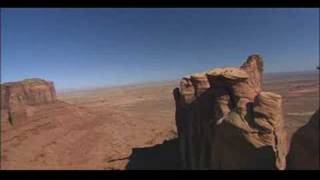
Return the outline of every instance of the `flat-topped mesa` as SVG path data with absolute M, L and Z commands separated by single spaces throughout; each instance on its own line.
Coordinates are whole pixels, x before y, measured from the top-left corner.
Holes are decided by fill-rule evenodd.
M 42 79 L 35 78 L 33 79 L 27 79 L 20 81 L 14 82 L 10 82 L 1 84 L 1 117 L 4 119 L 9 118 L 9 120 L 19 119 L 23 118 L 27 118 L 30 113 L 31 106 L 51 103 L 56 101 L 56 93 L 55 88 L 53 82 L 49 81 L 42 80 Z
M 182 163 L 186 169 L 285 169 L 286 165 L 285 157 L 287 153 L 286 140 L 286 134 L 283 127 L 282 106 L 282 100 L 281 96 L 270 92 L 262 92 L 262 85 L 263 59 L 258 55 L 251 55 L 241 67 L 216 68 L 204 73 L 196 73 L 188 77 L 183 77 L 180 83 L 180 88 L 175 90 L 174 93 L 176 104 L 176 119 L 179 133 L 181 155 Z

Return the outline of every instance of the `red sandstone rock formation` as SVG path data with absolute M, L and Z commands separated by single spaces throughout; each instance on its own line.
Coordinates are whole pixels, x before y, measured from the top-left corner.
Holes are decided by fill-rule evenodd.
M 319 112 L 319 108 L 311 118 L 309 122 L 304 126 L 297 131 L 293 136 L 291 142 L 290 150 L 287 158 L 288 164 L 288 170 L 320 170 L 320 159 L 319 154 L 320 149 L 319 142 L 320 144 L 319 133 L 319 123 L 320 119 Z
M 262 58 L 258 55 L 253 55 L 248 57 L 247 61 L 239 68 L 218 68 L 202 73 L 197 73 L 181 79 L 180 88 L 174 89 L 174 95 L 176 103 L 176 120 L 180 144 L 181 157 L 183 168 L 188 169 L 278 169 L 283 170 L 286 166 L 286 162 L 285 158 L 287 153 L 286 141 L 286 134 L 283 127 L 282 107 L 282 101 L 281 96 L 274 93 L 262 91 L 261 83 L 263 68 L 263 63 Z
M 50 103 L 56 101 L 56 94 L 53 82 L 43 80 L 39 79 L 27 79 L 17 82 L 12 82 L 1 84 L 1 119 L 12 121 L 13 120 L 26 118 L 32 114 L 32 106 Z

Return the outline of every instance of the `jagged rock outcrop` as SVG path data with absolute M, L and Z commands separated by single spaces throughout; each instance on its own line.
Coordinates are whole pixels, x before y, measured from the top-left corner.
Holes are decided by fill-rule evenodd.
M 258 55 L 253 55 L 248 57 L 247 61 L 239 68 L 217 68 L 206 72 L 193 74 L 192 76 L 183 77 L 180 83 L 180 88 L 176 88 L 173 92 L 176 104 L 176 120 L 180 144 L 180 150 L 182 163 L 184 169 L 277 169 L 282 170 L 286 168 L 287 140 L 285 131 L 283 127 L 282 106 L 282 100 L 281 96 L 274 93 L 262 91 L 262 82 L 263 63 L 262 58 Z
M 21 119 L 26 118 L 32 114 L 32 106 L 51 103 L 56 101 L 56 94 L 53 82 L 47 81 L 40 79 L 24 79 L 26 80 L 15 82 L 10 82 L 1 84 L 1 119 L 5 120 L 8 119 L 12 124 L 12 120 Z
M 291 144 L 289 153 L 287 157 L 288 167 L 287 169 L 292 170 L 320 170 L 320 161 L 319 157 L 320 149 L 319 142 L 320 144 L 319 133 L 319 123 L 320 119 L 319 112 L 319 108 L 313 115 L 307 124 L 299 129 L 293 136 L 291 140 Z

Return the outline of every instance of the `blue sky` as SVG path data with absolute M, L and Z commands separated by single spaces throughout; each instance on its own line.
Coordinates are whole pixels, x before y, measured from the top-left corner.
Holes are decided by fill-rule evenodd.
M 54 81 L 57 90 L 72 88 L 89 88 L 99 86 L 109 86 L 154 81 L 177 79 L 184 75 L 216 67 L 233 66 L 239 66 L 251 53 L 258 53 L 262 55 L 265 61 L 265 72 L 280 72 L 314 70 L 319 63 L 319 9 L 267 9 L 263 8 L 255 9 L 215 8 L 167 9 L 163 8 L 153 9 L 146 8 L 112 9 L 21 9 L 2 9 L 1 14 L 1 69 L 2 82 L 21 80 L 25 78 L 37 77 Z

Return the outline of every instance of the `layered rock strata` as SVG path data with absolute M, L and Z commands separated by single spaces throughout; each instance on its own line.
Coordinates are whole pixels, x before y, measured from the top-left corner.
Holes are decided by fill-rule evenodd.
M 16 82 L 12 82 L 1 84 L 1 119 L 8 120 L 12 123 L 15 119 L 25 119 L 32 114 L 32 107 L 38 105 L 51 103 L 56 101 L 56 93 L 55 88 L 53 82 L 40 79 L 24 79 L 26 80 Z
M 276 169 L 283 170 L 286 166 L 287 143 L 286 134 L 283 126 L 282 107 L 282 99 L 280 95 L 270 92 L 266 92 L 262 91 L 262 83 L 263 63 L 262 58 L 258 55 L 251 55 L 243 65 L 239 68 L 232 67 L 211 69 L 209 72 L 197 73 L 190 76 L 183 77 L 180 83 L 180 87 L 175 89 L 173 92 L 176 104 L 176 121 L 180 143 L 180 151 L 182 164 L 184 169 Z

